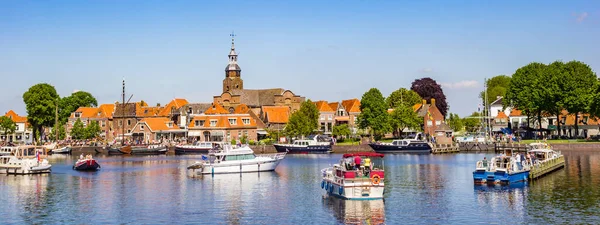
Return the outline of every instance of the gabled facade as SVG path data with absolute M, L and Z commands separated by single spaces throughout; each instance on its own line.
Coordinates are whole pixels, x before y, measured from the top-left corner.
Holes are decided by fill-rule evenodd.
M 21 116 L 16 113 L 12 110 L 10 110 L 3 115 L 9 118 L 17 125 L 14 133 L 5 135 L 2 130 L 0 137 L 1 141 L 12 142 L 18 143 L 29 142 L 32 140 L 32 135 L 31 137 L 32 132 L 27 121 L 27 116 Z
M 289 121 L 289 118 L 291 114 L 290 108 L 286 106 L 262 106 L 261 109 L 260 119 L 265 122 L 265 127 L 268 129 L 280 131 L 284 130 L 286 125 Z
M 246 113 L 247 114 L 207 114 L 194 116 L 188 126 L 188 136 L 194 138 L 199 141 L 213 141 L 217 142 L 224 141 L 228 142 L 232 140 L 240 140 L 242 136 L 246 136 L 248 140 L 257 140 L 257 122 L 251 115 Z
M 185 130 L 179 128 L 176 123 L 167 117 L 153 117 L 151 118 L 144 118 L 139 121 L 132 129 L 132 140 L 136 143 L 156 143 L 161 142 L 165 140 L 173 140 L 174 138 L 185 137 Z
M 343 108 L 343 115 L 341 110 L 338 107 L 338 113 L 340 113 L 340 115 L 336 117 L 336 122 L 343 122 L 346 118 L 347 115 L 347 123 L 351 129 L 352 133 L 355 133 L 358 127 L 356 122 L 357 120 L 358 115 L 361 113 L 360 108 L 360 100 L 359 100 L 355 98 L 354 99 L 342 100 L 341 104 Z
M 330 106 L 327 101 L 316 101 L 318 102 L 314 102 L 314 103 L 319 111 L 319 120 L 318 118 L 319 126 L 319 131 L 325 134 L 331 134 L 332 132 L 333 127 L 335 123 L 335 119 L 334 121 L 336 111 L 330 107 Z
M 413 107 L 418 116 L 423 118 L 423 123 L 422 128 L 424 134 L 434 135 L 439 126 L 445 123 L 444 117 L 436 106 L 434 97 L 430 101 L 429 105 L 425 99 L 423 102 L 415 105 Z
M 101 129 L 100 137 L 110 140 L 114 138 L 113 133 L 113 124 L 112 120 L 115 109 L 115 104 L 103 104 L 98 107 L 81 107 L 71 114 L 66 125 L 67 138 L 70 138 L 71 129 L 76 121 L 79 118 L 86 127 L 91 121 L 97 121 Z

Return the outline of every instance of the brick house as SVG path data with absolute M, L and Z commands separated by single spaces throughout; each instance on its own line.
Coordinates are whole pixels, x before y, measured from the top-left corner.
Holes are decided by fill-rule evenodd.
M 424 134 L 434 135 L 439 126 L 444 123 L 444 117 L 436 106 L 435 103 L 435 99 L 432 98 L 429 105 L 425 99 L 423 102 L 413 106 L 413 111 L 417 112 L 418 116 L 423 118 L 422 129 Z
M 112 116 L 115 109 L 115 104 L 103 104 L 98 107 L 81 107 L 71 114 L 66 125 L 67 138 L 70 138 L 71 129 L 76 121 L 80 119 L 84 125 L 84 127 L 88 125 L 91 121 L 97 121 L 101 129 L 100 136 L 104 138 L 109 140 L 113 138 L 112 131 Z
M 30 142 L 32 139 L 32 131 L 27 121 L 27 116 L 20 116 L 12 110 L 10 110 L 3 115 L 9 118 L 17 125 L 14 133 L 5 135 L 3 130 L 0 137 L 2 141 L 21 143 L 22 142 Z
M 151 117 L 142 119 L 132 128 L 132 132 L 133 141 L 137 143 L 146 143 L 159 142 L 163 140 L 171 140 L 179 136 L 179 137 L 186 131 L 181 129 L 172 121 L 170 117 Z
M 291 112 L 290 108 L 286 106 L 262 106 L 260 116 L 261 120 L 264 121 L 266 128 L 273 130 L 280 131 L 284 130 L 287 123 L 288 123 Z
M 358 129 L 357 123 L 357 118 L 360 113 L 361 113 L 360 108 L 360 100 L 359 100 L 355 98 L 353 99 L 344 100 L 340 103 L 343 108 L 340 108 L 338 106 L 336 118 L 336 123 L 340 123 L 341 124 L 345 122 L 349 125 L 350 128 L 352 133 L 356 133 Z
M 192 118 L 192 120 L 188 126 L 188 136 L 195 137 L 200 141 L 215 141 L 217 142 L 224 141 L 228 142 L 232 140 L 238 140 L 245 135 L 248 140 L 257 140 L 257 127 L 256 120 L 249 114 L 206 114 L 202 115 L 197 115 Z
M 325 134 L 331 134 L 333 126 L 344 124 L 348 124 L 349 127 L 352 133 L 356 133 L 358 129 L 356 122 L 357 118 L 360 113 L 360 100 L 356 99 L 352 99 L 344 100 L 341 102 L 335 102 L 319 101 L 315 102 L 315 104 L 320 113 L 319 118 L 319 130 Z
M 318 102 L 314 102 L 314 103 L 316 107 L 319 111 L 319 116 L 318 120 L 319 126 L 318 130 L 324 134 L 331 134 L 332 132 L 333 127 L 335 123 L 334 121 L 334 117 L 336 113 L 336 110 L 332 109 L 329 104 L 325 101 L 316 101 Z

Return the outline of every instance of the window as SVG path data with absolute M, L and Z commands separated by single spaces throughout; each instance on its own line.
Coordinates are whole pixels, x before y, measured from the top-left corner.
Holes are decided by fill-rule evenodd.
M 131 130 L 127 130 L 127 133 L 131 133 Z
M 324 115 L 321 115 L 320 118 L 320 120 L 325 120 L 325 119 Z
M 436 126 L 440 125 L 441 123 L 441 121 L 436 121 Z
M 131 120 L 128 119 L 127 122 L 128 126 L 132 125 L 131 124 Z
M 211 120 L 210 121 L 210 125 L 211 127 L 215 127 L 217 124 L 217 120 L 213 120 L 215 119 Z
M 102 127 L 105 127 L 106 125 L 106 121 L 102 121 L 101 124 Z
M 243 118 L 242 121 L 244 125 L 249 125 L 250 123 L 250 119 L 248 118 Z
M 247 138 L 248 135 L 248 131 L 246 130 L 244 130 L 244 134 Z
M 242 132 L 240 129 L 238 132 L 238 138 L 241 138 L 242 136 Z
M 144 112 L 144 114 L 147 114 L 148 113 L 148 109 L 145 109 Z
M 98 112 L 97 116 L 100 117 L 101 116 L 101 112 Z
M 119 124 L 119 128 L 120 127 L 123 125 L 123 121 L 121 119 L 118 124 Z
M 588 119 L 590 117 L 587 116 L 583 117 L 582 122 L 582 123 L 587 125 Z
M 81 116 L 81 112 L 75 112 L 74 115 L 75 118 L 80 118 Z
M 195 120 L 195 126 L 204 126 L 205 121 L 203 120 Z
M 332 115 L 328 115 L 328 120 L 332 120 Z
M 192 112 L 192 107 L 189 107 L 188 109 L 188 113 L 191 114 Z
M 168 128 L 172 128 L 173 126 L 173 122 L 168 122 L 167 125 Z
M 230 119 L 232 118 L 228 119 L 231 126 L 232 125 L 237 125 L 237 119 Z
M 563 124 L 564 125 L 566 121 L 566 116 L 565 116 L 561 118 L 561 124 Z
M 432 121 L 427 121 L 427 126 L 432 126 Z
M 144 131 L 144 125 L 140 125 L 140 131 Z
M 341 108 L 338 112 L 338 116 L 344 116 L 344 110 L 342 109 Z

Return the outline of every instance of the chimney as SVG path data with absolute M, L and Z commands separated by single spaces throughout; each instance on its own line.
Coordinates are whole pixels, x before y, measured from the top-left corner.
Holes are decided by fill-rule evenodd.
M 427 103 L 427 102 L 424 98 L 422 101 L 423 106 L 424 105 L 428 104 Z
M 430 103 L 431 101 L 431 105 L 435 106 L 435 98 L 431 98 Z

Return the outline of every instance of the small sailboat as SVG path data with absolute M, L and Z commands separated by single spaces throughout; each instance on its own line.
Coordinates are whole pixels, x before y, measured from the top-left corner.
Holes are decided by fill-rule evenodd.
M 66 146 L 58 148 L 51 150 L 52 154 L 71 154 L 72 150 L 73 149 L 69 146 Z
M 118 151 L 122 153 L 122 154 L 141 155 L 148 155 L 165 154 L 168 150 L 166 146 L 162 145 L 149 145 L 147 146 L 138 146 L 134 147 L 130 146 L 125 146 L 118 149 Z
M 99 169 L 100 168 L 101 168 L 97 161 L 94 159 L 93 159 L 91 155 L 87 155 L 84 157 L 83 158 L 83 153 L 80 157 L 80 158 L 75 164 L 73 167 L 74 170 L 85 171 L 94 171 Z

